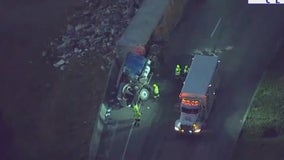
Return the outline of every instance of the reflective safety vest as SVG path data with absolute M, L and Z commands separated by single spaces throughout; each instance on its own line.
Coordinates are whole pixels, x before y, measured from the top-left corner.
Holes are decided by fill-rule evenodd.
M 157 84 L 153 84 L 154 89 L 154 93 L 155 95 L 159 95 L 159 88 Z
M 180 65 L 176 65 L 175 75 L 178 76 L 180 76 L 181 72 L 181 68 Z
M 142 113 L 140 111 L 140 106 L 137 104 L 136 103 L 133 107 L 134 112 L 134 116 L 135 118 L 139 118 L 140 119 L 142 115 Z
M 183 72 L 185 74 L 189 72 L 189 66 L 187 65 L 185 65 Z

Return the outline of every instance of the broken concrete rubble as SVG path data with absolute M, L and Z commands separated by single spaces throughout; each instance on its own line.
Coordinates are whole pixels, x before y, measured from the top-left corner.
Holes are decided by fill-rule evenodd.
M 103 0 L 105 1 L 97 0 L 86 0 L 83 7 L 68 18 L 68 24 L 64 33 L 58 37 L 54 38 L 49 44 L 48 51 L 43 51 L 42 56 L 44 57 L 55 67 L 63 70 L 70 58 L 74 56 L 79 57 L 83 56 L 86 54 L 98 54 L 102 56 L 108 61 L 114 56 L 115 52 L 114 50 L 116 42 L 121 35 L 123 33 L 134 13 L 130 13 L 134 10 L 136 11 L 142 2 L 142 0 L 121 0 L 115 1 Z
M 65 62 L 62 58 L 61 60 L 60 60 L 57 62 L 52 65 L 57 68 L 58 67 L 62 66 Z

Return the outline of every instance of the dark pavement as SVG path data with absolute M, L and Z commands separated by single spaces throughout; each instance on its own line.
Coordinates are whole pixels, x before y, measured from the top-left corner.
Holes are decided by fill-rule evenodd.
M 174 159 L 179 160 L 187 159 L 194 160 L 229 160 L 243 123 L 243 118 L 250 104 L 251 99 L 261 77 L 267 66 L 278 50 L 277 49 L 282 42 L 284 22 L 281 22 L 284 8 L 280 6 L 248 5 L 246 1 L 243 2 L 230 0 L 226 1 L 209 0 L 202 3 L 196 1 L 190 2 L 188 7 L 181 22 L 172 34 L 168 48 L 164 49 L 165 61 L 160 68 L 161 76 L 154 80 L 159 82 L 161 90 L 161 97 L 158 102 L 149 102 L 143 106 L 145 110 L 142 119 L 140 127 L 132 130 L 129 122 L 127 127 L 122 130 L 117 129 L 123 126 L 119 123 L 115 123 L 110 126 L 111 136 L 106 136 L 109 145 L 105 145 L 103 150 L 108 152 L 109 159 L 114 160 L 122 159 L 129 160 L 141 159 L 146 160 L 170 160 Z M 174 81 L 172 76 L 174 69 L 176 63 L 184 64 L 190 62 L 190 54 L 195 49 L 203 49 L 207 48 L 216 49 L 223 49 L 228 46 L 233 46 L 232 50 L 225 51 L 219 54 L 222 62 L 222 70 L 221 85 L 213 111 L 209 119 L 208 129 L 201 136 L 181 137 L 177 136 L 174 132 L 174 122 L 180 116 L 175 106 L 180 88 L 179 82 Z M 131 119 L 133 115 L 123 112 L 115 113 L 125 118 Z M 128 143 L 126 153 L 124 150 L 126 143 Z M 128 142 L 127 141 L 130 131 L 131 135 Z M 145 108 L 151 106 L 149 110 Z
M 177 138 L 170 130 L 174 128 L 169 125 L 170 121 L 174 122 L 174 118 L 163 124 L 164 131 L 156 132 L 160 137 L 163 132 L 169 131 L 159 142 L 163 144 L 149 150 L 153 151 L 152 159 L 161 159 L 165 160 L 170 159 L 208 159 L 225 160 L 229 159 L 240 130 L 243 122 L 243 117 L 249 105 L 254 92 L 264 70 L 277 51 L 277 48 L 284 33 L 279 32 L 283 26 L 280 22 L 281 16 L 284 10 L 276 6 L 272 7 L 262 6 L 249 6 L 245 3 L 240 2 L 226 1 L 215 3 L 209 1 L 205 4 L 200 4 L 199 9 L 189 9 L 187 15 L 183 20 L 173 37 L 171 45 L 168 51 L 171 52 L 167 55 L 174 53 L 186 54 L 197 48 L 224 48 L 227 46 L 234 46 L 233 50 L 225 52 L 220 55 L 222 62 L 222 83 L 214 109 L 209 119 L 208 131 L 199 137 Z M 210 36 L 215 25 L 220 17 L 223 18 L 212 39 Z M 169 108 L 169 111 L 165 111 L 165 119 L 171 119 L 166 117 L 177 117 L 175 113 L 171 112 Z M 147 155 L 145 159 L 150 159 Z M 176 52 L 177 48 L 179 52 Z

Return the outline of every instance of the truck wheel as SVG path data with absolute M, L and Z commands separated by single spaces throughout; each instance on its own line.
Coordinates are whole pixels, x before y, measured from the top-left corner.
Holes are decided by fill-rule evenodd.
M 149 90 L 145 88 L 142 88 L 139 94 L 139 98 L 144 101 L 148 99 L 150 94 Z

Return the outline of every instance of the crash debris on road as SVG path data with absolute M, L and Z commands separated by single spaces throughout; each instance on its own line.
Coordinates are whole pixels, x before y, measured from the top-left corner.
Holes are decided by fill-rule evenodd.
M 233 50 L 234 47 L 232 46 L 227 46 L 223 48 L 210 48 L 198 49 L 194 49 L 190 54 L 194 55 L 192 56 L 197 55 L 215 55 L 220 56 L 220 55 L 228 52 L 232 50 Z

